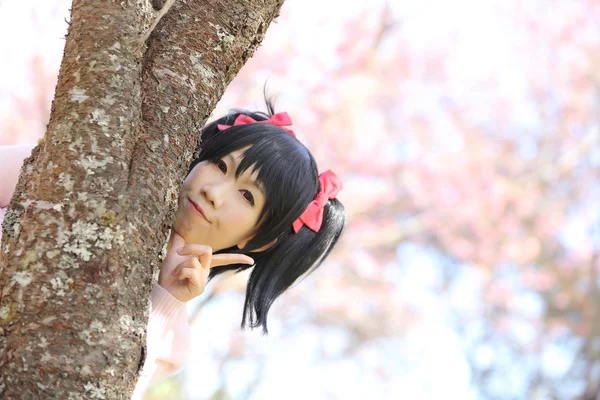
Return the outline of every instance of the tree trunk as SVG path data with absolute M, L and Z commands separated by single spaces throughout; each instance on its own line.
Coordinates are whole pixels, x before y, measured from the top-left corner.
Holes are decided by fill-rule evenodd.
M 178 193 L 199 138 L 199 131 L 226 87 L 261 42 L 267 27 L 278 13 L 283 0 L 184 0 L 166 1 L 168 9 L 145 43 L 146 34 L 159 14 L 153 7 L 166 2 L 157 0 L 92 1 L 74 0 L 66 45 L 47 132 L 23 167 L 18 185 L 5 217 L 0 258 L 0 399 L 129 399 L 144 356 L 145 332 L 152 278 L 160 262 L 160 255 L 173 219 Z

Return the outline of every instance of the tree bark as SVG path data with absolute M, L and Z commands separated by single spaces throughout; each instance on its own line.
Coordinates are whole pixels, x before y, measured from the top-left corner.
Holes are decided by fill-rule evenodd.
M 257 48 L 273 18 L 277 16 L 283 0 L 220 1 L 190 0 L 161 1 L 153 0 L 94 1 L 74 0 L 66 45 L 47 132 L 22 167 L 20 179 L 5 216 L 0 257 L 0 399 L 129 399 L 144 356 L 145 335 L 152 278 L 158 268 L 173 218 L 180 186 L 199 140 L 199 130 L 234 76 Z M 171 7 L 144 41 L 159 13 L 153 7 Z

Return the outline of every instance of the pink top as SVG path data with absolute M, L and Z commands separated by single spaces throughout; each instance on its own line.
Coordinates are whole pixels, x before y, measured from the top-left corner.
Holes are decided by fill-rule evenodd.
M 144 393 L 157 381 L 163 377 L 173 373 L 182 368 L 186 362 L 190 345 L 190 328 L 188 322 L 185 304 L 174 297 L 165 289 L 155 282 L 153 286 L 151 298 L 152 302 L 147 331 L 147 356 L 133 395 L 132 400 L 142 399 Z
M 190 344 L 190 328 L 188 322 L 185 304 L 174 297 L 165 289 L 155 282 L 153 286 L 151 297 L 151 309 L 147 328 L 146 345 L 147 356 L 131 400 L 141 400 L 145 392 L 158 380 L 181 369 L 187 361 L 188 351 Z M 0 208 L 0 226 L 4 218 L 6 208 Z

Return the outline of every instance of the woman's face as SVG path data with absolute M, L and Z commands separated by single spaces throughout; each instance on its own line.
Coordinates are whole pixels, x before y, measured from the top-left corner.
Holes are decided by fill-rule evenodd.
M 240 177 L 236 179 L 235 172 L 247 147 L 214 161 L 204 161 L 197 164 L 183 182 L 178 201 L 178 207 L 175 217 L 174 230 L 185 239 L 186 243 L 210 245 L 214 252 L 235 245 L 242 247 L 255 235 L 258 218 L 265 204 L 265 196 L 256 180 L 257 173 L 248 168 Z

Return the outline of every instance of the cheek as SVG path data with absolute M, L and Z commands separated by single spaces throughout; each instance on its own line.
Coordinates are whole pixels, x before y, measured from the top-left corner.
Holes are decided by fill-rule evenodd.
M 228 220 L 230 229 L 234 231 L 241 235 L 246 235 L 249 231 L 253 230 L 256 222 L 256 217 L 254 213 L 238 208 L 234 212 L 228 213 Z
M 206 179 L 207 174 L 210 173 L 210 165 L 203 161 L 195 166 L 192 170 L 187 176 L 183 182 L 183 186 L 188 187 L 199 181 Z

